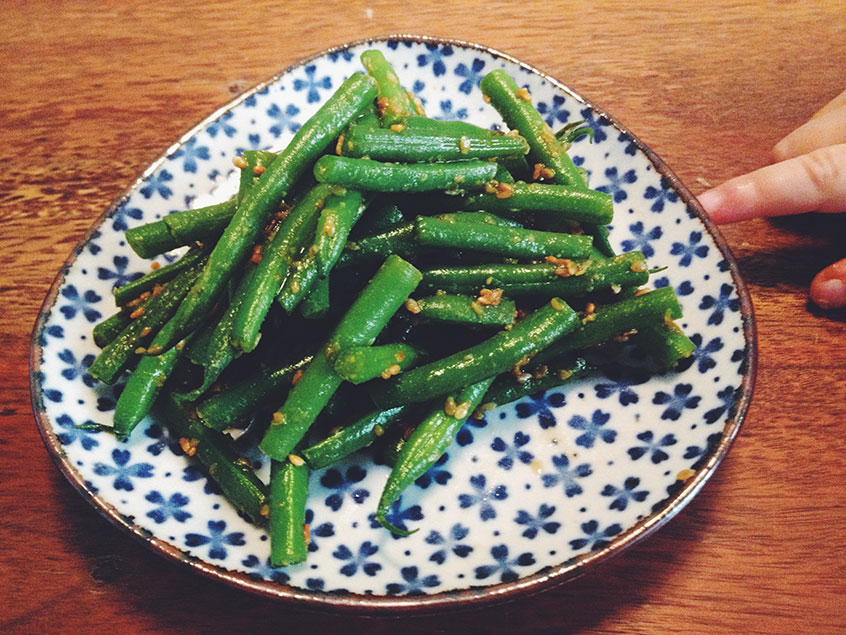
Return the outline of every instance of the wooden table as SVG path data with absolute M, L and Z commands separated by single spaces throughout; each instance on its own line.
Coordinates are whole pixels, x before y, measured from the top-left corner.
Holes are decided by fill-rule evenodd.
M 758 320 L 760 364 L 755 399 L 732 452 L 698 497 L 661 532 L 577 581 L 513 603 L 449 615 L 396 620 L 312 612 L 236 591 L 158 558 L 105 521 L 65 483 L 44 449 L 31 416 L 27 370 L 30 332 L 46 290 L 72 247 L 102 210 L 175 138 L 236 94 L 315 50 L 371 35 L 415 32 L 477 41 L 504 50 L 564 81 L 615 115 L 661 156 L 694 192 L 767 162 L 771 145 L 844 88 L 846 17 L 842 2 L 656 2 L 651 9 L 631 2 L 416 2 L 414 10 L 393 2 L 250 2 L 209 4 L 198 0 L 129 2 L 33 2 L 5 2 L 0 20 L 2 108 L 0 112 L 0 260 L 2 264 L 0 454 L 0 631 L 204 632 L 271 629 L 317 633 L 365 629 L 373 633 L 398 631 L 817 632 L 846 628 L 846 549 L 843 480 L 846 469 L 846 326 L 843 313 L 825 314 L 807 305 L 806 288 L 816 270 L 845 255 L 846 217 L 808 217 L 747 223 L 724 230 L 750 288 Z

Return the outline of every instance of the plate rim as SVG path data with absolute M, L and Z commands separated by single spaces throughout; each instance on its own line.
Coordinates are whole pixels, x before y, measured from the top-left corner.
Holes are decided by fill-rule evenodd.
M 201 575 L 262 596 L 305 605 L 312 608 L 359 612 L 374 609 L 385 609 L 416 613 L 468 608 L 508 601 L 547 590 L 580 577 L 589 570 L 641 541 L 667 523 L 687 505 L 702 488 L 728 453 L 743 423 L 753 396 L 758 358 L 757 332 L 752 301 L 745 283 L 739 275 L 739 267 L 725 239 L 691 192 L 659 156 L 614 117 L 563 83 L 539 69 L 493 47 L 465 40 L 405 33 L 393 33 L 359 39 L 330 47 L 298 60 L 230 100 L 187 131 L 168 147 L 124 189 L 96 219 L 75 245 L 52 282 L 38 313 L 31 336 L 29 366 L 30 397 L 37 428 L 50 457 L 67 480 L 102 516 L 165 559 L 180 562 Z M 680 490 L 665 500 L 661 509 L 636 523 L 599 550 L 578 556 L 515 581 L 419 596 L 386 596 L 310 591 L 266 580 L 258 580 L 243 572 L 227 570 L 185 553 L 176 546 L 156 537 L 95 493 L 71 464 L 58 440 L 42 405 L 43 397 L 39 380 L 42 354 L 41 338 L 49 311 L 54 305 L 69 268 L 98 230 L 150 174 L 154 172 L 192 137 L 228 111 L 289 73 L 318 59 L 361 45 L 392 41 L 454 46 L 478 51 L 507 61 L 541 78 L 591 109 L 628 137 L 678 193 L 688 210 L 697 216 L 713 239 L 722 256 L 729 264 L 729 271 L 740 301 L 741 322 L 746 349 L 746 370 L 741 382 L 733 419 L 727 420 L 719 442 L 707 460 Z

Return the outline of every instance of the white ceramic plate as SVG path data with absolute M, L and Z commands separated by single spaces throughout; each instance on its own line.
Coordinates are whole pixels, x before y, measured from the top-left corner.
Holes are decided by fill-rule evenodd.
M 572 578 L 590 564 L 614 554 L 668 520 L 696 493 L 728 450 L 749 403 L 755 368 L 755 339 L 750 303 L 727 248 L 690 194 L 660 160 L 622 126 L 558 82 L 504 54 L 469 43 L 400 36 L 341 46 L 300 62 L 214 113 L 167 150 L 96 222 L 89 236 L 76 247 L 46 299 L 33 336 L 32 389 L 35 416 L 48 449 L 69 481 L 108 518 L 158 550 L 202 572 L 260 593 L 322 605 L 371 607 L 442 606 L 493 599 Z M 652 377 L 641 383 L 598 376 L 491 411 L 483 421 L 469 420 L 443 460 L 404 494 L 389 521 L 421 531 L 399 539 L 373 523 L 376 503 L 388 470 L 361 454 L 339 466 L 312 473 L 308 511 L 312 542 L 307 563 L 277 570 L 269 566 L 267 534 L 241 518 L 218 493 L 199 466 L 182 454 L 156 421 L 147 419 L 124 444 L 107 435 L 73 428 L 88 421 L 109 423 L 118 390 L 95 382 L 86 372 L 97 351 L 90 334 L 94 324 L 114 311 L 110 289 L 149 267 L 126 246 L 122 231 L 203 200 L 233 173 L 232 158 L 248 148 L 279 148 L 346 76 L 360 69 L 359 54 L 371 46 L 383 51 L 406 85 L 422 99 L 428 115 L 489 126 L 502 125 L 495 111 L 483 101 L 478 84 L 485 72 L 502 67 L 531 92 L 536 106 L 554 128 L 580 118 L 594 129 L 593 143 L 583 138 L 569 151 L 575 162 L 589 171 L 591 186 L 611 193 L 616 205 L 611 241 L 620 251 L 642 250 L 651 266 L 667 266 L 651 283 L 675 288 L 684 310 L 683 328 L 700 346 L 683 371 Z M 244 449 L 251 459 L 268 463 L 256 449 Z

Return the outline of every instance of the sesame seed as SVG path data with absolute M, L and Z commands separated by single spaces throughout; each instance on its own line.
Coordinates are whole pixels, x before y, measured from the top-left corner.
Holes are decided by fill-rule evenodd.
M 247 168 L 248 164 L 246 160 L 243 156 L 234 157 L 232 161 L 236 168 L 242 169 Z
M 258 165 L 254 166 L 253 171 L 255 175 L 261 175 L 265 173 L 266 169 L 266 167 L 262 165 Z
M 531 94 L 526 87 L 518 89 L 514 94 L 519 98 L 530 103 L 531 99 Z
M 299 456 L 294 454 L 287 455 L 290 462 L 290 463 L 296 466 L 300 466 L 304 465 L 305 461 Z
M 155 261 L 151 263 L 151 269 L 153 270 L 157 270 L 161 268 L 161 263 L 157 261 Z
M 335 148 L 335 153 L 340 156 L 342 153 L 343 146 L 344 136 L 342 133 L 338 138 Z

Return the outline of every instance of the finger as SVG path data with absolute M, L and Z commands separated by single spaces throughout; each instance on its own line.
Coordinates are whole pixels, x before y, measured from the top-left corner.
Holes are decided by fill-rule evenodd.
M 846 142 L 846 103 L 837 106 L 816 114 L 812 119 L 789 134 L 776 145 L 773 150 L 773 156 L 776 161 L 781 161 L 799 156 L 827 146 Z
M 759 217 L 786 215 L 814 211 L 832 213 L 846 210 L 846 143 L 826 147 L 804 155 L 765 167 L 745 175 L 734 178 L 700 195 L 698 200 L 716 223 L 731 223 Z
M 823 269 L 813 280 L 810 289 L 810 294 L 812 301 L 822 308 L 827 309 L 842 308 L 846 307 L 846 258 Z
M 846 106 L 846 90 L 840 93 L 840 94 L 830 101 L 816 112 L 812 117 L 813 118 L 821 116 L 833 109 L 843 107 L 841 106 Z

